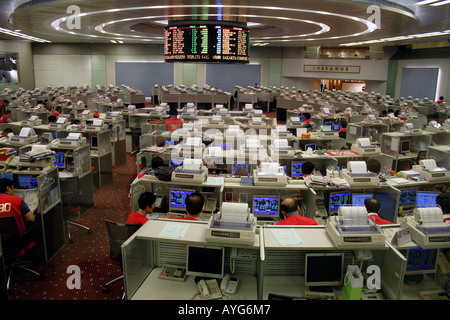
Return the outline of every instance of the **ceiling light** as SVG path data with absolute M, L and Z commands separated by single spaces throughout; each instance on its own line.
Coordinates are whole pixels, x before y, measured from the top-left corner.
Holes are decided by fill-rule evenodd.
M 29 40 L 44 43 L 50 43 L 51 41 L 31 36 L 21 33 L 17 31 L 13 31 L 8 29 L 0 28 L 0 32 L 6 34 L 13 36 L 14 36 Z
M 439 6 L 443 5 L 448 4 L 450 3 L 450 0 L 447 0 L 439 2 L 431 4 L 429 5 L 431 6 Z
M 425 5 L 435 2 L 440 1 L 438 0 L 425 0 L 421 1 L 415 4 L 418 5 Z

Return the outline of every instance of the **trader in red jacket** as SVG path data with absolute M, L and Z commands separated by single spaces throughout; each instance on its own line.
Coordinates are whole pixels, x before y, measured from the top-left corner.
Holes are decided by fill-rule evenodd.
M 171 108 L 169 112 L 169 118 L 165 120 L 167 131 L 174 131 L 183 127 L 183 121 L 177 117 L 178 113 L 177 109 L 175 108 Z
M 187 220 L 191 220 L 196 221 L 200 220 L 200 218 L 203 208 L 205 200 L 204 196 L 200 193 L 192 193 L 187 196 L 185 200 L 186 208 L 186 216 L 184 217 L 174 217 L 171 219 Z
M 155 207 L 156 196 L 151 192 L 145 192 L 138 198 L 138 204 L 139 208 L 138 211 L 135 211 L 130 214 L 126 222 L 128 224 L 138 224 L 142 225 L 146 223 L 149 219 L 147 218 L 147 214 L 151 214 Z
M 379 218 L 380 208 L 380 203 L 377 199 L 373 198 L 369 198 L 371 199 L 367 199 L 363 202 L 368 212 L 368 218 L 378 225 L 392 224 L 392 222 L 391 222 L 380 217 Z
M 281 203 L 280 208 L 281 212 L 285 219 L 275 224 L 278 225 L 318 225 L 317 221 L 313 219 L 301 216 L 299 210 L 298 204 L 296 199 L 292 198 L 285 198 Z

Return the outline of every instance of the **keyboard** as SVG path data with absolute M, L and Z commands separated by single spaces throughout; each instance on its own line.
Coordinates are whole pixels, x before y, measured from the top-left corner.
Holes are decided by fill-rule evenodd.
M 308 298 L 314 298 L 328 300 L 336 300 L 334 293 L 319 292 L 307 291 L 305 293 L 305 297 Z
M 193 174 L 203 174 L 203 170 L 196 170 L 188 169 L 176 168 L 175 171 L 175 173 Z
M 158 277 L 158 278 L 168 280 L 180 281 L 184 281 L 186 276 L 186 267 L 181 266 L 165 265 L 164 265 Z

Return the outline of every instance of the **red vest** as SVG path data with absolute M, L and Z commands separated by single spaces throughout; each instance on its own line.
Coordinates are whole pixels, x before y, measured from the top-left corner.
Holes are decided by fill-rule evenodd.
M 1 116 L 0 119 L 0 123 L 6 123 L 8 118 L 9 117 L 5 114 Z
M 127 221 L 125 222 L 128 224 L 138 224 L 142 225 L 146 223 L 148 220 L 148 218 L 142 215 L 135 211 L 130 214 Z
M 280 221 L 281 222 L 276 223 L 276 225 L 318 225 L 317 221 L 313 219 L 305 217 L 303 217 L 297 214 L 294 214 L 285 219 Z
M 170 119 L 166 119 L 165 121 L 167 125 L 167 130 L 170 131 L 174 131 L 183 127 L 183 121 L 177 118 L 168 118 Z
M 171 219 L 186 220 L 199 221 L 199 220 L 193 217 L 189 216 L 184 216 L 186 217 L 174 217 Z
M 378 216 L 378 214 L 374 213 L 369 213 L 368 216 L 368 218 L 372 220 L 374 223 L 378 225 L 393 224 L 393 223 Z
M 25 224 L 21 212 L 21 208 L 22 198 L 17 196 L 7 194 L 3 192 L 0 196 L 0 216 L 13 216 L 18 224 L 19 231 L 21 235 L 25 229 Z

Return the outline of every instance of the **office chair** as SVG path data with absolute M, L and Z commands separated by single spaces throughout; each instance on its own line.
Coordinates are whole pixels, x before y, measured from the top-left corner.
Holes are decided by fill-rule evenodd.
M 109 237 L 110 253 L 110 257 L 113 263 L 119 266 L 122 271 L 122 260 L 121 245 L 142 226 L 139 224 L 128 224 L 104 219 L 105 221 Z M 103 285 L 102 286 L 102 291 L 107 294 L 109 291 L 108 287 L 112 284 L 124 278 L 122 275 L 114 279 Z M 123 299 L 125 295 L 124 292 Z
M 27 260 L 31 254 L 36 245 L 36 243 L 31 240 L 31 235 L 35 229 L 35 227 L 29 228 L 20 234 L 19 228 L 15 219 L 13 216 L 6 216 L 4 217 L 0 217 L 0 231 L 2 242 L 2 248 L 5 259 L 6 267 L 9 271 L 7 281 L 7 290 L 10 291 L 10 283 L 13 271 L 19 269 L 27 271 L 37 276 L 37 280 L 42 280 L 43 278 L 39 273 L 27 267 L 32 262 Z

